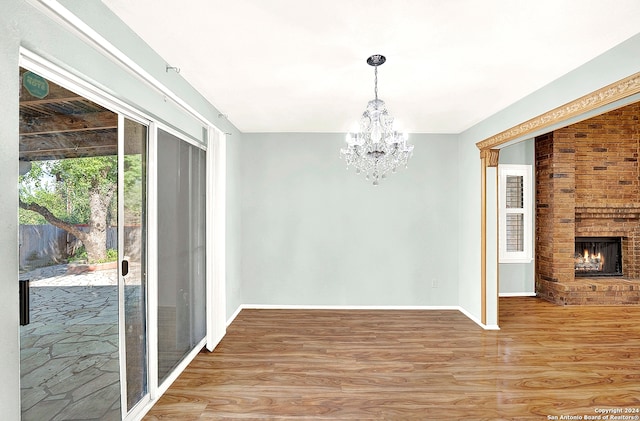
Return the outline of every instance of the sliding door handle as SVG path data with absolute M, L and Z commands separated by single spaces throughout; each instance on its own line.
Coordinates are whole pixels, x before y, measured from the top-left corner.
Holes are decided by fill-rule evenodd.
M 121 276 L 125 276 L 128 274 L 129 270 L 129 264 L 128 260 L 122 260 L 121 265 Z
M 20 325 L 26 325 L 30 323 L 30 307 L 29 284 L 29 280 L 19 280 L 19 312 Z

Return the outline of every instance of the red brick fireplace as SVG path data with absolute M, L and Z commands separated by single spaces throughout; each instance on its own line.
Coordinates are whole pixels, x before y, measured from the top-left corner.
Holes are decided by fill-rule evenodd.
M 536 295 L 556 303 L 566 305 L 595 304 L 640 304 L 640 185 L 638 160 L 640 151 L 640 104 L 633 104 L 535 138 L 536 161 Z M 620 237 L 622 245 L 622 276 L 610 277 L 575 277 L 575 237 Z

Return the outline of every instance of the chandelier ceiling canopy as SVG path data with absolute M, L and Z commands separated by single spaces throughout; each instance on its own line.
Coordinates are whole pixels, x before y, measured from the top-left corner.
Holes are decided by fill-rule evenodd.
M 378 99 L 377 75 L 379 66 L 385 63 L 386 59 L 383 55 L 376 54 L 368 58 L 367 63 L 374 67 L 375 93 L 375 99 L 369 101 L 367 107 L 359 121 L 355 130 L 346 135 L 347 147 L 340 150 L 340 156 L 346 160 L 347 167 L 354 166 L 357 174 L 363 173 L 366 179 L 372 181 L 374 185 L 378 185 L 380 179 L 385 178 L 388 172 L 394 172 L 401 166 L 407 167 L 407 163 L 413 152 L 414 146 L 407 143 L 408 136 L 406 132 L 402 132 L 397 123 L 387 110 L 384 101 Z

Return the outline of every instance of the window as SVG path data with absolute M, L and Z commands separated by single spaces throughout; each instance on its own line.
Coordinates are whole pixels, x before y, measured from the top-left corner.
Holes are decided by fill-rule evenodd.
M 532 165 L 499 165 L 498 171 L 499 175 L 499 253 L 500 263 L 527 263 L 532 261 L 532 216 L 531 203 Z
M 206 151 L 166 131 L 159 129 L 157 154 L 158 158 L 158 211 L 158 306 L 158 383 L 161 384 L 175 372 L 175 368 L 193 351 L 202 347 L 206 332 L 206 240 Z

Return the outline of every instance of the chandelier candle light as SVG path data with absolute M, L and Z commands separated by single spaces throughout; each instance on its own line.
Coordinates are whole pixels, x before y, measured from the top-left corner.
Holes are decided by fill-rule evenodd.
M 347 147 L 340 150 L 340 154 L 346 161 L 347 167 L 352 166 L 356 168 L 356 174 L 364 173 L 367 180 L 372 180 L 374 185 L 379 185 L 379 179 L 384 178 L 389 171 L 395 172 L 398 167 L 407 165 L 408 160 L 412 154 L 414 146 L 407 143 L 408 135 L 400 130 L 397 123 L 387 110 L 384 101 L 378 99 L 377 76 L 379 66 L 386 62 L 386 58 L 381 55 L 373 55 L 367 59 L 367 63 L 374 67 L 375 81 L 375 99 L 368 102 L 367 107 L 359 121 L 357 129 L 347 134 L 346 139 Z

